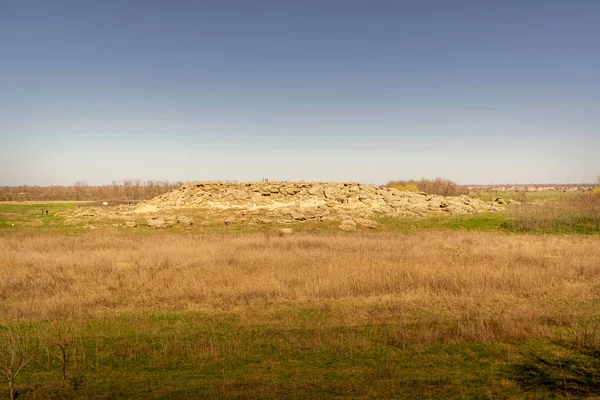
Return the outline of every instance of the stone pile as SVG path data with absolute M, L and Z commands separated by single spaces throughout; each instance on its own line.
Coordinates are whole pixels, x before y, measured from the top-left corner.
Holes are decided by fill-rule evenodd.
M 364 218 L 362 225 L 369 225 L 368 218 L 375 216 L 424 216 L 430 214 L 459 214 L 498 211 L 504 208 L 499 202 L 485 202 L 479 199 L 466 196 L 448 197 L 401 191 L 396 189 L 352 182 L 339 183 L 313 182 L 224 183 L 214 182 L 190 183 L 140 204 L 134 209 L 135 213 L 174 212 L 184 209 L 205 209 L 217 211 L 231 211 L 230 216 L 224 220 L 224 224 L 235 224 L 253 214 L 257 223 L 277 222 L 282 223 L 310 220 L 340 220 L 345 221 L 351 218 L 356 222 L 356 218 Z
M 147 217 L 146 221 L 149 227 L 156 228 L 169 228 L 177 224 L 188 226 L 192 226 L 194 222 L 192 218 L 184 216 L 164 215 L 166 216 L 153 216 Z
M 110 209 L 104 208 L 79 208 L 72 212 L 63 222 L 66 225 L 79 225 L 84 222 L 97 222 L 101 223 L 112 222 L 111 226 L 117 228 L 137 228 L 138 224 L 135 219 L 139 217 L 138 213 L 134 213 L 131 206 L 121 205 Z M 186 215 L 160 214 L 153 213 L 144 216 L 146 225 L 152 228 L 170 228 L 176 225 L 186 227 L 194 226 L 194 218 Z M 87 225 L 83 227 L 96 229 L 92 226 Z

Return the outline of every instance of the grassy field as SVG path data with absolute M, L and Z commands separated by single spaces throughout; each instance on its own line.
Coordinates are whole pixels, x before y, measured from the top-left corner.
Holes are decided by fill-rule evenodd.
M 29 230 L 36 231 L 49 228 L 58 229 L 62 229 L 64 219 L 62 214 L 68 210 L 72 210 L 79 204 L 75 202 L 28 202 L 24 203 L 16 202 L 0 202 L 0 232 L 4 233 L 31 228 L 33 228 Z M 47 210 L 50 215 L 41 214 Z M 59 213 L 55 218 L 51 213 Z
M 570 199 L 581 194 L 581 192 L 570 192 L 550 191 L 530 192 L 514 191 L 510 190 L 506 191 L 485 191 L 475 191 L 469 194 L 473 197 L 479 198 L 485 201 L 490 201 L 500 197 L 506 201 L 511 200 L 515 200 L 521 202 L 530 202 L 552 200 L 561 200 Z
M 600 236 L 593 232 L 528 230 L 526 236 L 513 229 L 514 212 L 417 219 L 382 219 L 377 229 L 345 233 L 328 224 L 297 224 L 293 236 L 281 236 L 262 226 L 212 226 L 157 231 L 142 227 L 131 230 L 99 225 L 95 231 L 63 224 L 64 214 L 74 203 L 45 204 L 0 204 L 0 339 L 0 368 L 9 364 L 10 354 L 19 354 L 30 361 L 14 379 L 14 387 L 20 399 L 112 398 L 600 398 Z M 59 212 L 57 217 L 41 216 L 43 208 Z M 10 396 L 6 380 L 0 388 L 0 396 Z
M 73 225 L 64 225 L 68 211 L 75 209 L 79 203 L 69 202 L 58 202 L 56 203 L 0 203 L 0 235 L 10 235 L 27 232 L 34 234 L 42 232 L 53 233 L 80 234 L 85 232 L 84 222 Z M 505 212 L 495 213 L 474 214 L 452 216 L 442 215 L 434 215 L 427 218 L 375 218 L 379 224 L 378 229 L 370 233 L 376 234 L 386 232 L 408 232 L 439 230 L 467 230 L 501 232 L 509 232 L 508 225 L 509 214 Z M 220 218 L 206 225 L 197 225 L 190 229 L 172 229 L 172 233 L 183 233 L 188 234 L 190 230 L 197 233 L 252 233 L 276 231 L 273 225 L 225 225 L 221 222 L 225 217 Z M 298 232 L 318 234 L 329 234 L 334 231 L 339 223 L 306 221 L 294 225 L 294 229 Z M 159 234 L 163 231 L 157 231 L 146 227 L 144 219 L 140 216 L 137 222 L 141 225 L 134 232 L 121 229 L 112 229 L 110 221 L 100 222 L 94 221 L 93 225 L 104 230 L 111 230 L 119 235 L 131 233 L 142 234 Z M 204 217 L 201 212 L 190 213 L 198 221 L 202 221 Z M 47 210 L 51 213 L 57 211 L 58 217 L 42 215 L 41 210 Z M 277 225 L 276 229 L 286 225 Z

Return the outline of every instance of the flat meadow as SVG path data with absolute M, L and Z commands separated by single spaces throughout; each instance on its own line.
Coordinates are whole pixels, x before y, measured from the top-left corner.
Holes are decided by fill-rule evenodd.
M 411 219 L 380 219 L 378 229 L 346 233 L 326 224 L 297 223 L 291 236 L 268 227 L 199 226 L 192 229 L 153 230 L 143 226 L 129 230 L 100 225 L 93 230 L 63 224 L 64 214 L 77 203 L 0 204 L 0 368 L 5 376 L 0 396 L 26 398 L 507 398 L 591 398 L 600 397 L 600 251 L 595 198 L 588 197 L 581 203 L 554 203 L 546 209 L 514 208 L 502 213 Z M 41 216 L 43 207 L 53 207 L 59 216 Z M 15 362 L 25 366 L 15 375 Z M 5 379 L 11 369 L 13 381 Z M 574 210 L 568 219 L 564 210 Z

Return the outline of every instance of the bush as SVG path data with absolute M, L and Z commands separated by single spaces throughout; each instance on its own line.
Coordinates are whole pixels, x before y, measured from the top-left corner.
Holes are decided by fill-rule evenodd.
M 468 194 L 468 189 L 450 180 L 438 177 L 434 179 L 427 179 L 423 178 L 419 181 L 411 180 L 404 180 L 390 181 L 384 186 L 389 187 L 393 187 L 400 190 L 413 191 L 419 191 L 432 194 L 447 196 L 456 196 L 466 194 Z M 418 190 L 414 190 L 415 187 Z
M 416 185 L 412 184 L 406 184 L 404 185 L 399 185 L 393 186 L 397 189 L 401 191 L 416 192 L 420 191 L 419 190 L 419 189 Z

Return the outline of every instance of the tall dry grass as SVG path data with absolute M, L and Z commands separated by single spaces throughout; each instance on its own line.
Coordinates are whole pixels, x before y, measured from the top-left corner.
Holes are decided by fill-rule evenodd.
M 510 211 L 511 221 L 511 228 L 516 231 L 525 232 L 582 233 L 600 233 L 600 193 L 585 193 L 575 197 L 546 202 L 542 204 L 532 204 L 525 202 L 517 207 L 512 207 Z
M 410 235 L 395 234 L 360 236 L 308 236 L 274 237 L 260 234 L 240 236 L 114 236 L 102 235 L 74 236 L 17 236 L 0 238 L 0 323 L 22 320 L 108 315 L 130 310 L 248 310 L 281 305 L 332 306 L 345 310 L 339 323 L 395 323 L 399 324 L 398 343 L 455 340 L 495 341 L 542 336 L 553 326 L 573 326 L 580 317 L 594 312 L 589 306 L 600 292 L 600 238 L 522 237 L 462 232 L 428 232 Z

